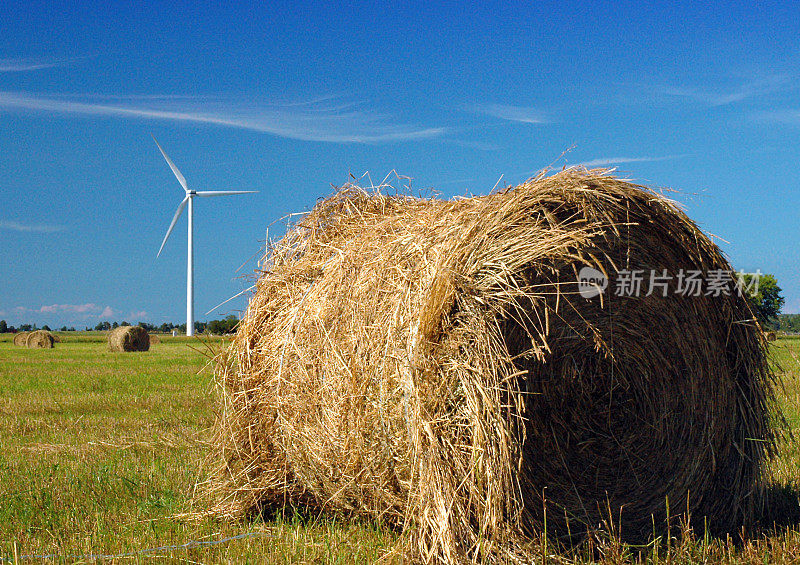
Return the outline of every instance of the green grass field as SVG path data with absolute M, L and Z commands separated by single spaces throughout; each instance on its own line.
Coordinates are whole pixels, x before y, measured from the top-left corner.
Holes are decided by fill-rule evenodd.
M 200 478 L 207 431 L 213 421 L 214 393 L 208 354 L 224 344 L 166 337 L 146 353 L 109 353 L 102 334 L 66 334 L 54 350 L 30 350 L 12 346 L 10 335 L 0 335 L 0 557 L 13 561 L 15 556 L 58 554 L 58 562 L 75 562 L 78 555 L 131 553 L 162 546 L 178 546 L 194 541 L 203 542 L 190 547 L 161 549 L 120 559 L 128 562 L 177 561 L 191 563 L 244 563 L 289 562 L 364 563 L 386 557 L 397 535 L 372 524 L 315 516 L 285 516 L 275 520 L 233 523 L 183 520 L 174 516 L 193 511 L 191 504 L 194 486 Z M 555 556 L 552 562 L 599 560 L 618 562 L 633 559 L 655 563 L 800 563 L 800 527 L 795 520 L 800 469 L 800 442 L 786 439 L 771 470 L 778 497 L 763 521 L 780 523 L 738 545 L 730 540 L 707 539 L 700 534 L 654 544 L 643 552 L 608 542 Z M 774 360 L 781 369 L 780 405 L 792 430 L 800 431 L 800 338 L 783 338 L 772 346 Z M 257 535 L 208 546 L 209 542 L 251 532 Z
M 356 563 L 375 561 L 391 543 L 393 535 L 377 528 L 311 517 L 285 518 L 279 521 L 231 524 L 180 520 L 171 516 L 191 511 L 192 494 L 205 452 L 205 432 L 213 422 L 213 388 L 206 347 L 201 341 L 167 337 L 145 353 L 108 353 L 103 335 L 66 334 L 54 350 L 30 350 L 12 346 L 9 335 L 0 336 L 0 556 L 13 559 L 15 542 L 18 555 L 59 554 L 63 563 L 76 561 L 68 556 L 83 554 L 118 554 L 162 546 L 182 545 L 194 540 L 210 541 L 254 531 L 264 535 L 216 545 L 158 551 L 134 558 L 134 562 L 152 562 L 155 557 L 169 561 L 251 563 L 274 562 L 307 562 Z M 207 345 L 218 349 L 218 340 Z

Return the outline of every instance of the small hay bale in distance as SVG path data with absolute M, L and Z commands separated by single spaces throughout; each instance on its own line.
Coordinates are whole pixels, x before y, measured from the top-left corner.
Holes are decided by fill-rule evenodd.
M 37 330 L 29 333 L 26 337 L 25 346 L 29 348 L 54 348 L 54 337 L 49 331 L 43 330 Z
M 150 345 L 159 344 L 161 343 L 161 338 L 157 335 L 155 335 L 149 334 L 149 339 Z
M 27 338 L 29 332 L 19 332 L 14 335 L 13 344 L 20 347 L 25 347 Z
M 120 326 L 110 331 L 108 335 L 108 343 L 110 351 L 119 352 L 133 352 L 148 351 L 150 346 L 150 339 L 146 330 L 140 326 Z
M 778 336 L 777 332 L 773 331 L 768 331 L 770 332 L 766 332 L 766 339 L 769 343 L 770 342 L 776 341 Z
M 749 523 L 761 504 L 761 475 L 774 443 L 769 411 L 774 395 L 763 339 L 745 299 L 736 294 L 680 296 L 678 273 L 732 271 L 718 248 L 674 203 L 649 189 L 610 176 L 610 171 L 571 169 L 486 196 L 449 201 L 382 195 L 349 185 L 316 206 L 273 250 L 232 344 L 216 369 L 222 397 L 209 461 L 217 465 L 209 486 L 217 514 L 234 517 L 289 502 L 374 518 L 405 528 L 402 540 L 412 559 L 447 562 L 534 558 L 527 549 L 547 522 L 547 534 L 578 538 L 611 519 L 626 540 L 645 540 L 687 508 L 698 525 L 723 533 Z M 664 273 L 673 277 L 648 296 L 646 280 L 638 297 L 615 294 L 625 272 Z M 587 299 L 578 293 L 577 275 L 586 266 L 610 275 L 603 295 Z

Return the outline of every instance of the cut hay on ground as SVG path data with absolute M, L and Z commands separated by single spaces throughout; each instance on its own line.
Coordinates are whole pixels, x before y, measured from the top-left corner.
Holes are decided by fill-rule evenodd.
M 146 330 L 140 326 L 121 326 L 110 331 L 108 335 L 108 343 L 110 351 L 119 352 L 131 352 L 148 351 L 150 346 L 150 339 Z
M 61 343 L 62 341 L 61 337 L 57 334 L 52 334 L 54 342 L 55 343 Z
M 49 331 L 43 330 L 37 330 L 29 333 L 26 337 L 25 346 L 29 348 L 54 348 L 54 340 L 53 336 Z
M 401 543 L 413 560 L 449 562 L 531 560 L 531 541 L 547 522 L 547 534 L 572 541 L 612 520 L 626 540 L 642 540 L 665 529 L 668 500 L 672 517 L 688 507 L 694 519 L 720 533 L 748 524 L 759 505 L 761 472 L 774 440 L 768 421 L 772 390 L 763 337 L 745 300 L 736 294 L 676 296 L 679 270 L 731 271 L 720 251 L 675 204 L 648 189 L 611 177 L 607 172 L 571 169 L 483 197 L 445 201 L 381 195 L 349 185 L 315 207 L 272 253 L 233 343 L 218 368 L 221 402 L 210 461 L 218 466 L 208 485 L 218 515 L 239 516 L 291 503 L 378 519 L 404 529 Z M 614 295 L 625 269 L 671 274 L 666 298 L 660 289 L 648 296 L 646 279 L 639 297 Z M 577 294 L 577 272 L 588 265 L 611 276 L 604 296 L 587 299 Z
M 29 332 L 19 332 L 14 335 L 13 342 L 15 346 L 25 347 L 27 338 Z

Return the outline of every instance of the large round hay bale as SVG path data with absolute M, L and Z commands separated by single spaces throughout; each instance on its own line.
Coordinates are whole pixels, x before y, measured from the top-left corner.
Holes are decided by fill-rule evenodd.
M 54 348 L 54 340 L 53 336 L 49 331 L 43 330 L 37 330 L 29 333 L 26 337 L 25 346 L 29 348 Z
M 25 347 L 27 338 L 29 332 L 19 332 L 14 335 L 13 342 L 15 346 Z
M 110 351 L 121 352 L 130 352 L 149 351 L 150 339 L 146 330 L 140 326 L 120 326 L 110 331 L 108 335 L 108 343 Z
M 548 534 L 574 538 L 611 522 L 626 540 L 643 540 L 687 509 L 697 521 L 721 533 L 749 523 L 761 501 L 761 473 L 775 439 L 769 425 L 772 388 L 763 340 L 746 300 L 735 291 L 686 293 L 689 277 L 702 280 L 731 276 L 731 268 L 715 244 L 671 201 L 646 188 L 614 178 L 605 172 L 571 169 L 483 197 L 444 201 L 382 195 L 349 186 L 316 206 L 274 249 L 234 340 L 218 367 L 221 397 L 211 462 L 218 465 L 210 483 L 216 511 L 230 517 L 289 502 L 381 519 L 406 528 L 402 540 L 418 559 L 451 562 L 512 557 L 529 560 L 530 539 L 547 523 Z

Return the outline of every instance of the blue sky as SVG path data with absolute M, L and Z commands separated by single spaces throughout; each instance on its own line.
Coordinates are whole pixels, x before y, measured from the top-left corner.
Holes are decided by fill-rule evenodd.
M 444 196 L 489 192 L 502 174 L 502 184 L 518 182 L 547 165 L 589 164 L 617 166 L 621 174 L 653 186 L 670 187 L 701 227 L 727 241 L 719 242 L 737 269 L 775 273 L 784 291 L 787 312 L 800 312 L 800 180 L 800 8 L 789 2 L 746 8 L 736 4 L 703 8 L 695 3 L 545 2 L 499 7 L 435 6 L 425 3 L 323 7 L 284 3 L 239 8 L 199 7 L 192 3 L 155 7 L 11 4 L 0 22 L 0 247 L 0 316 L 10 323 L 91 326 L 104 319 L 157 322 L 185 320 L 185 219 L 181 220 L 158 261 L 155 256 L 182 192 L 150 137 L 153 133 L 195 189 L 258 189 L 258 194 L 195 201 L 196 318 L 216 318 L 245 307 L 241 297 L 208 316 L 204 312 L 246 287 L 269 224 L 289 213 L 306 211 L 337 184 L 368 172 L 375 182 L 393 170 L 413 178 L 413 189 L 435 189 Z M 270 232 L 280 236 L 280 222 Z

